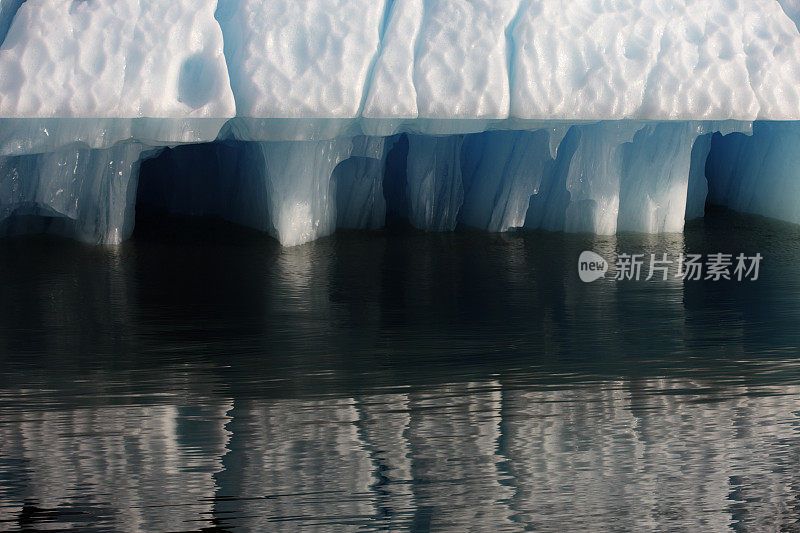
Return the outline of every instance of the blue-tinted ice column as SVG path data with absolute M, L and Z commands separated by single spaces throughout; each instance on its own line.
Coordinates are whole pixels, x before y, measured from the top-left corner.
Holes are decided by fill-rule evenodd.
M 407 190 L 409 205 L 409 221 L 417 228 L 428 231 L 450 231 L 456 228 L 458 214 L 464 199 L 464 191 L 461 168 L 461 149 L 463 142 L 463 135 L 437 137 L 414 135 L 409 135 L 409 148 L 407 168 Z
M 383 226 L 386 209 L 382 186 L 384 163 L 386 155 L 386 139 L 373 137 L 344 137 L 326 141 L 253 143 L 262 154 L 270 225 L 269 230 L 283 245 L 290 246 L 302 244 L 332 234 L 337 226 L 361 229 L 374 229 Z
M 277 142 L 253 143 L 262 154 L 270 226 L 269 230 L 283 245 L 292 246 L 306 243 L 333 233 L 336 227 L 336 202 L 331 185 L 331 176 L 337 165 L 349 156 L 352 150 L 352 140 L 348 138 L 338 138 L 333 140 L 300 142 Z
M 466 136 L 463 148 L 463 174 L 466 193 L 459 220 L 470 226 L 493 232 L 503 232 L 510 229 L 524 226 L 531 196 L 537 191 L 544 171 L 552 162 L 549 145 L 549 136 L 546 131 L 541 130 L 533 132 L 518 131 L 490 132 Z
M 555 163 L 543 177 L 540 189 L 532 199 L 526 226 L 554 231 L 587 232 L 607 235 L 616 233 L 619 207 L 623 160 L 622 145 L 632 140 L 638 128 L 635 124 L 629 123 L 611 122 L 572 127 L 559 146 Z
M 668 233 L 681 232 L 685 224 L 693 146 L 697 135 L 697 126 L 687 122 L 673 122 L 646 126 L 637 133 L 632 143 L 623 145 L 620 191 L 620 201 L 617 230 L 650 233 Z M 696 197 L 702 191 L 694 191 Z
M 800 224 L 800 124 L 793 122 L 756 122 L 751 136 L 735 133 L 724 136 L 718 134 L 714 135 L 707 167 L 709 201 L 714 204 L 728 207 L 737 211 L 762 215 Z
M 94 150 L 83 148 L 71 148 L 43 154 L 0 158 L 0 226 L 5 234 L 13 234 L 46 231 L 72 237 L 84 242 L 100 244 L 117 244 L 129 237 L 133 230 L 138 168 L 144 147 L 137 143 L 125 143 L 108 149 Z
M 525 227 L 571 232 L 584 232 L 607 235 L 622 231 L 654 233 L 682 231 L 685 222 L 694 142 L 700 131 L 696 123 L 682 122 L 647 124 L 628 122 L 606 122 L 597 124 L 573 126 L 560 144 L 554 163 L 545 170 L 539 190 L 532 198 Z M 694 183 L 692 199 L 702 197 L 702 183 Z M 703 154 L 697 152 L 697 166 Z

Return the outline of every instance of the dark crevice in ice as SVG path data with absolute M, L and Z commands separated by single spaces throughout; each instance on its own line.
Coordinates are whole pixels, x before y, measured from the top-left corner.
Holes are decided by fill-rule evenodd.
M 402 134 L 387 155 L 383 184 L 383 191 L 386 202 L 386 227 L 408 226 L 408 217 L 409 205 L 407 195 L 407 160 L 409 152 L 409 142 L 407 134 Z

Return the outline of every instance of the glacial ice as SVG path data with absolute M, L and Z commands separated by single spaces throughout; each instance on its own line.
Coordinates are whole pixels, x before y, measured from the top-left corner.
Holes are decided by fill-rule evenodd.
M 344 228 L 378 229 L 391 217 L 401 217 L 425 231 L 450 231 L 461 225 L 499 232 L 521 227 L 574 232 L 681 232 L 686 220 L 703 216 L 706 202 L 800 223 L 800 160 L 800 20 L 798 0 L 641 0 L 626 2 L 543 0 L 270 0 L 0 0 L 0 234 L 47 230 L 95 243 L 118 243 L 131 235 L 137 201 L 180 213 L 217 216 L 268 232 L 286 245 L 302 244 Z
M 24 0 L 0 0 L 0 45 L 4 40 L 9 28 L 16 13 Z
M 551 155 L 549 147 L 550 136 L 543 130 L 531 132 L 497 131 L 471 135 L 465 141 L 462 172 L 465 191 L 464 204 L 460 213 L 460 220 L 468 226 L 485 229 L 491 232 L 503 232 L 515 228 L 523 227 L 527 216 L 530 198 L 537 192 L 543 175 L 551 163 Z
M 139 162 L 146 148 L 137 143 L 122 143 L 108 149 L 93 150 L 82 147 L 64 149 L 46 153 L 0 158 L 0 226 L 7 234 L 22 233 L 37 229 L 74 237 L 82 241 L 100 244 L 116 244 L 129 237 L 133 229 L 133 212 Z
M 222 47 L 222 33 L 214 17 L 215 0 L 194 0 L 179 2 L 122 0 L 107 2 L 60 0 L 27 0 L 19 9 L 3 44 L 0 61 L 0 116 L 7 118 L 226 118 L 236 114 Z
M 285 245 L 301 244 L 333 233 L 337 227 L 360 229 L 376 229 L 382 226 L 386 209 L 382 190 L 383 164 L 386 154 L 386 140 L 382 138 L 357 137 L 305 142 L 223 142 L 206 145 L 190 145 L 169 150 L 147 165 L 152 168 L 143 177 L 139 190 L 139 198 L 142 202 L 177 214 L 212 215 L 268 232 Z
M 736 133 L 727 135 L 715 134 L 711 141 L 711 149 L 706 168 L 709 200 L 713 204 L 724 206 L 740 212 L 758 214 L 800 224 L 800 142 L 800 124 L 793 122 L 760 122 L 755 125 L 752 137 Z

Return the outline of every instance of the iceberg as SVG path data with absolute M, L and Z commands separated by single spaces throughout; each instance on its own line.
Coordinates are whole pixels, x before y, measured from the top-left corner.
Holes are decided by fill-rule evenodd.
M 797 149 L 800 136 L 800 4 L 795 0 L 734 2 L 669 0 L 614 2 L 547 0 L 270 0 L 0 0 L 0 235 L 50 231 L 91 243 L 117 244 L 132 235 L 137 203 L 154 205 L 175 213 L 217 216 L 270 233 L 284 245 L 297 245 L 332 234 L 337 228 L 379 229 L 389 217 L 401 217 L 423 231 L 450 231 L 462 225 L 497 233 L 522 228 L 602 234 L 680 232 L 687 220 L 703 216 L 706 202 L 800 223 Z

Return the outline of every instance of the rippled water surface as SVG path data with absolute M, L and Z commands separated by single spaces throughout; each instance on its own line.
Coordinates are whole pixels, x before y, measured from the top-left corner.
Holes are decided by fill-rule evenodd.
M 47 529 L 178 531 L 416 530 L 457 531 L 585 530 L 800 531 L 800 228 L 751 217 L 717 213 L 688 227 L 685 235 L 596 237 L 541 233 L 428 235 L 404 230 L 343 234 L 302 247 L 282 249 L 264 235 L 207 221 L 140 220 L 135 239 L 117 249 L 99 249 L 47 237 L 1 240 L 0 244 L 0 530 Z M 576 260 L 582 250 L 613 253 L 763 253 L 761 278 L 754 282 L 654 281 L 581 283 Z

